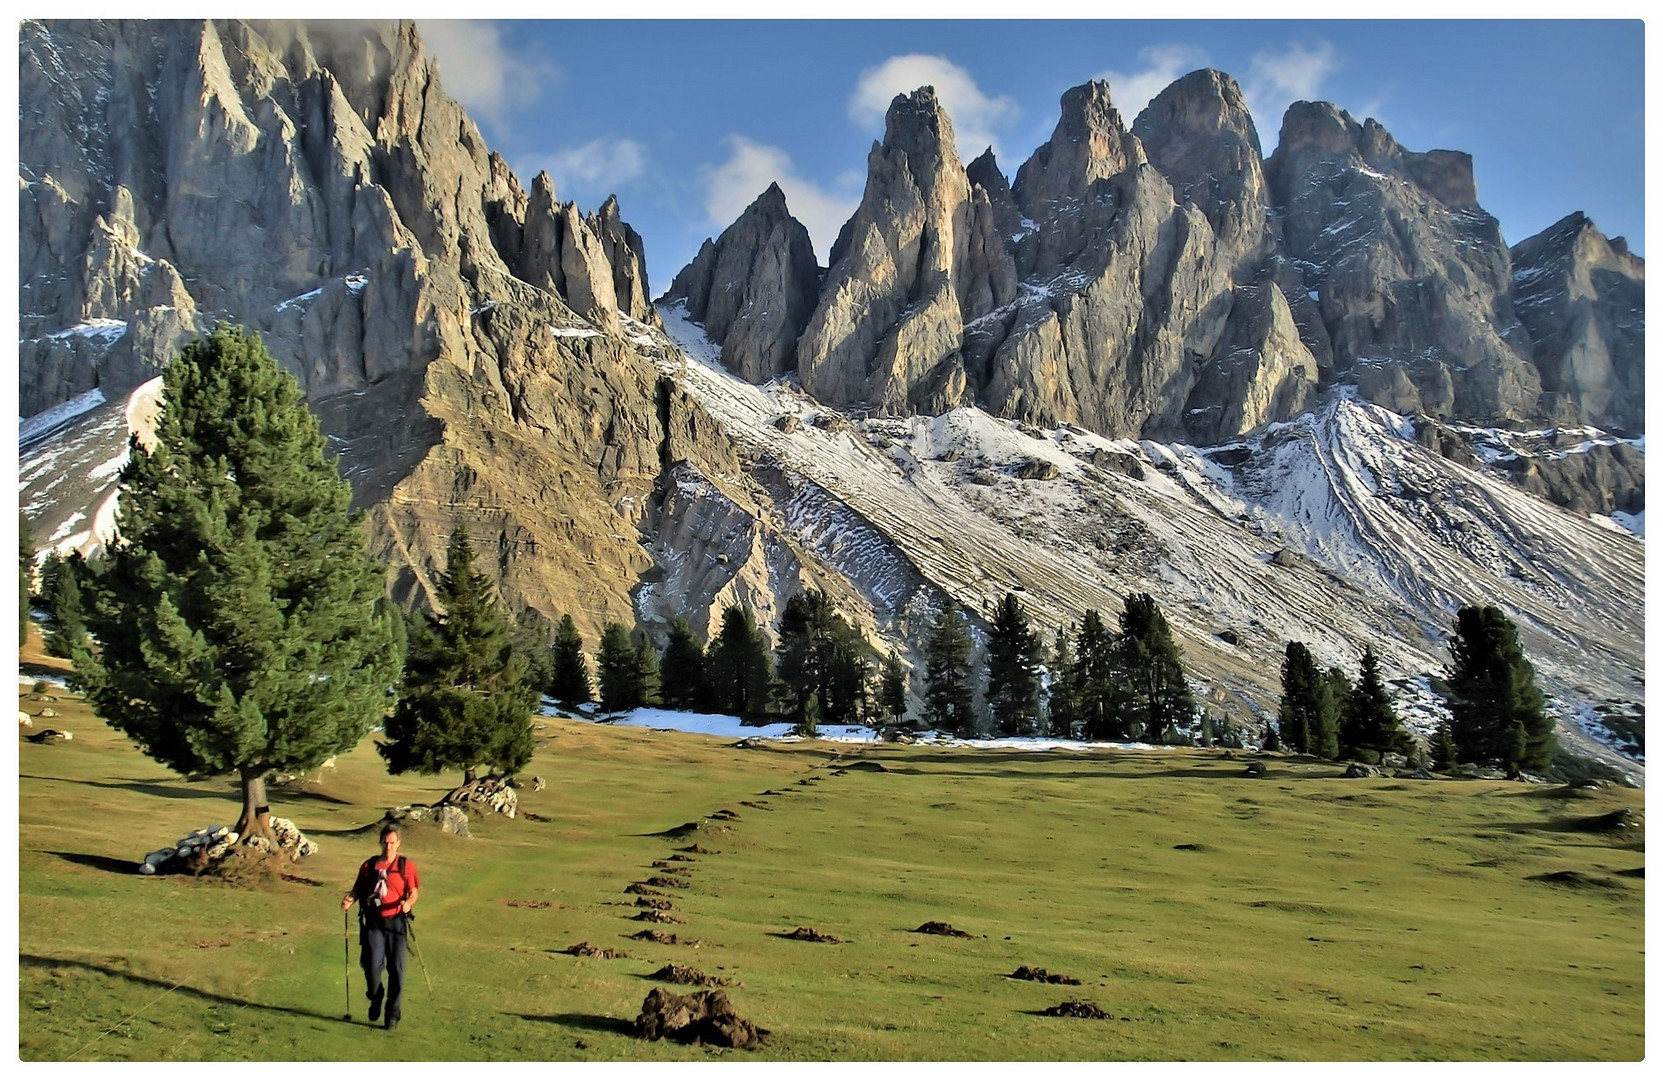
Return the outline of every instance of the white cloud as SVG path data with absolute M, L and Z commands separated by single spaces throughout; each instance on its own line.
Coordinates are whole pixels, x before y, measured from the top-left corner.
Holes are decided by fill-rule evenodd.
M 558 74 L 553 65 L 545 61 L 528 60 L 509 52 L 502 39 L 500 26 L 491 22 L 460 20 L 418 20 L 418 30 L 429 54 L 438 61 L 443 88 L 473 115 L 499 127 L 506 123 L 509 110 L 536 101 L 542 84 Z
M 1002 95 L 991 97 L 984 94 L 967 71 L 943 57 L 918 54 L 896 56 L 862 72 L 848 106 L 851 118 L 861 125 L 881 124 L 894 96 L 909 93 L 923 86 L 932 86 L 953 125 L 960 156 L 968 162 L 990 145 L 1001 158 L 996 130 L 1008 126 L 1021 111 L 1012 97 Z
M 1128 127 L 1160 92 L 1183 75 L 1208 65 L 1208 55 L 1198 47 L 1179 43 L 1147 46 L 1139 50 L 1137 58 L 1144 67 L 1129 74 L 1107 69 L 1094 77 L 1110 83 L 1111 99 Z
M 779 148 L 757 143 L 740 135 L 729 135 L 723 140 L 731 152 L 727 162 L 702 170 L 706 187 L 705 208 L 711 222 L 719 229 L 727 228 L 772 183 L 777 182 L 784 193 L 790 213 L 807 228 L 819 260 L 826 263 L 831 245 L 841 228 L 857 207 L 860 196 L 826 189 L 799 175 L 788 155 Z
M 518 172 L 525 184 L 540 171 L 546 171 L 551 175 L 558 198 L 569 200 L 578 195 L 591 196 L 597 200 L 618 190 L 641 176 L 645 172 L 647 157 L 644 148 L 634 140 L 626 138 L 613 139 L 601 137 L 579 146 L 558 149 L 550 154 L 527 158 Z
M 1340 66 L 1333 45 L 1325 40 L 1312 47 L 1294 42 L 1281 51 L 1261 50 L 1252 57 L 1249 77 L 1243 83 L 1243 91 L 1258 128 L 1267 133 L 1279 130 L 1283 115 L 1290 104 L 1298 100 L 1322 100 L 1323 84 Z

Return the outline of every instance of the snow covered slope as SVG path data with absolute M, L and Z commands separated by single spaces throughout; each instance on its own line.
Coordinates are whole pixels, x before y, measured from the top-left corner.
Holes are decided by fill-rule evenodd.
M 1572 741 L 1590 749 L 1584 726 L 1568 724 L 1596 704 L 1626 712 L 1643 700 L 1643 541 L 1626 532 L 1548 504 L 1501 479 L 1442 458 L 1416 443 L 1406 418 L 1342 393 L 1313 413 L 1230 445 L 1206 448 L 1107 439 L 1067 426 L 1041 432 L 965 407 L 937 417 L 847 418 L 818 406 L 787 378 L 758 388 L 728 374 L 702 331 L 674 305 L 659 311 L 685 362 L 642 326 L 636 336 L 756 461 L 826 495 L 817 509 L 792 517 L 800 542 L 835 566 L 852 533 L 861 534 L 860 566 L 897 562 L 974 613 L 987 611 L 1007 590 L 1016 592 L 1049 635 L 1094 607 L 1113 624 L 1128 593 L 1151 592 L 1182 637 L 1188 664 L 1212 707 L 1241 717 L 1275 713 L 1284 644 L 1302 639 L 1321 661 L 1354 670 L 1364 642 L 1376 647 L 1413 724 L 1426 731 L 1438 718 L 1427 680 L 1448 664 L 1447 635 L 1457 606 L 1497 604 L 1512 616 Z M 876 612 L 902 633 L 909 597 L 868 594 Z

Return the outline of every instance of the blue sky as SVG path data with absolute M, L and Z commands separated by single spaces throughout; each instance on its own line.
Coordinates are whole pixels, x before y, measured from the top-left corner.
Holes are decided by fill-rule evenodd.
M 1300 97 L 1334 101 L 1357 117 L 1376 116 L 1408 150 L 1455 149 L 1473 154 L 1480 199 L 1514 244 L 1577 209 L 1644 254 L 1644 41 L 1640 21 L 1013 21 L 423 22 L 421 27 L 448 91 L 460 100 L 527 185 L 539 169 L 549 170 L 560 196 L 590 210 L 612 192 L 646 243 L 651 288 L 659 294 L 706 237 L 718 234 L 771 181 L 779 181 L 793 211 L 809 228 L 821 260 L 861 194 L 867 150 L 882 135 L 884 106 L 895 93 L 933 83 L 955 124 L 966 161 L 991 144 L 1007 177 L 1051 134 L 1065 88 L 1105 77 L 1127 122 L 1169 81 L 1197 67 L 1219 67 L 1242 82 L 1268 156 L 1287 105 Z

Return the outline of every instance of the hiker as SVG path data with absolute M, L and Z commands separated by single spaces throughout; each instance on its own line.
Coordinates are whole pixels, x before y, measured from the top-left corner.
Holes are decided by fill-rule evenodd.
M 372 1023 L 385 1014 L 384 1029 L 391 1031 L 399 1024 L 410 913 L 418 897 L 419 878 L 415 864 L 399 853 L 401 838 L 397 826 L 389 822 L 380 832 L 382 855 L 364 860 L 351 891 L 342 898 L 343 913 L 356 902 L 361 902 L 359 919 L 361 959 L 370 1003 L 368 1017 Z M 385 991 L 382 985 L 383 969 L 388 977 Z

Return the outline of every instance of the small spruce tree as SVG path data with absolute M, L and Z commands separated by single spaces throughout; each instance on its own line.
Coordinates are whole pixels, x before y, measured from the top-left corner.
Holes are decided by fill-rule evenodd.
M 77 552 L 63 558 L 54 553 L 49 555 L 43 567 L 41 596 L 42 604 L 48 615 L 48 623 L 44 646 L 47 655 L 69 658 L 85 637 L 84 614 L 81 584 L 88 576 L 86 564 Z
M 1076 635 L 1075 664 L 1069 680 L 1074 692 L 1076 708 L 1084 739 L 1099 741 L 1122 737 L 1128 734 L 1118 726 L 1119 678 L 1116 667 L 1116 641 L 1095 610 L 1086 610 Z
M 552 672 L 548 692 L 555 700 L 568 705 L 578 705 L 592 701 L 592 691 L 587 660 L 584 655 L 582 639 L 570 615 L 564 614 L 558 626 L 552 647 Z
M 634 680 L 638 690 L 638 706 L 643 707 L 662 704 L 662 682 L 658 654 L 645 630 L 638 630 L 634 636 Z
M 1039 635 L 1031 629 L 1023 606 L 1013 593 L 1007 592 L 995 609 L 988 637 L 985 699 L 996 730 L 1003 737 L 1036 735 L 1040 719 L 1040 664 L 1042 645 Z
M 1078 696 L 1075 683 L 1077 664 L 1066 627 L 1058 629 L 1050 661 L 1050 680 L 1046 695 L 1046 718 L 1050 734 L 1063 738 L 1078 737 Z
M 771 652 L 766 637 L 758 626 L 753 612 L 743 605 L 733 604 L 724 609 L 719 632 L 707 651 L 706 669 L 711 708 L 743 717 L 759 716 L 767 713 L 773 676 Z
M 661 695 L 665 706 L 674 709 L 694 709 L 703 707 L 708 695 L 705 686 L 706 655 L 704 645 L 695 634 L 685 618 L 678 616 L 672 622 L 660 667 Z
M 947 734 L 966 735 L 974 733 L 975 725 L 969 667 L 971 643 L 966 624 L 956 611 L 950 608 L 941 612 L 933 623 L 926 646 L 924 721 L 932 727 Z
M 393 775 L 411 771 L 426 775 L 460 769 L 465 784 L 476 779 L 483 768 L 505 776 L 528 764 L 535 747 L 531 719 L 539 693 L 528 679 L 524 650 L 516 648 L 514 626 L 494 596 L 491 579 L 475 568 L 473 550 L 465 531 L 456 532 L 447 547 L 446 570 L 436 575 L 433 600 L 443 613 L 421 616 L 411 642 L 398 706 L 385 726 L 386 740 L 376 746 Z
M 903 724 L 907 710 L 907 672 L 898 656 L 891 655 L 885 658 L 881 670 L 879 701 L 882 711 L 888 718 L 891 725 L 898 727 Z
M 1446 772 L 1454 768 L 1458 762 L 1458 752 L 1448 721 L 1439 724 L 1429 747 L 1431 769 L 1441 772 Z
M 597 652 L 597 671 L 600 708 L 607 712 L 619 712 L 632 710 L 642 705 L 644 694 L 640 681 L 635 646 L 626 627 L 614 622 L 604 625 Z
M 1346 700 L 1341 723 L 1340 741 L 1344 752 L 1375 763 L 1380 762 L 1386 752 L 1397 749 L 1403 742 L 1403 732 L 1389 693 L 1380 674 L 1378 656 L 1366 644 L 1359 669 L 1359 676 Z
M 1121 630 L 1114 656 L 1124 690 L 1119 706 L 1120 727 L 1129 734 L 1138 734 L 1152 743 L 1163 743 L 1177 728 L 1190 724 L 1197 709 L 1184 672 L 1180 651 L 1157 603 L 1148 593 L 1128 596 L 1120 622 Z
M 1314 735 L 1322 726 L 1323 689 L 1322 676 L 1308 648 L 1302 642 L 1288 641 L 1281 672 L 1282 696 L 1278 720 L 1281 739 L 1290 750 L 1299 753 L 1317 753 Z

